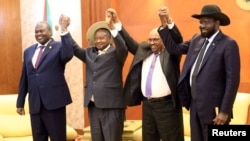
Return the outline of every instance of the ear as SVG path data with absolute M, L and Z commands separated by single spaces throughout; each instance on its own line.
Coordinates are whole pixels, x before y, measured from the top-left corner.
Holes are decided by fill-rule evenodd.
M 220 20 L 215 20 L 215 23 L 216 27 L 220 26 Z
M 49 31 L 49 35 L 52 36 L 53 36 L 52 31 L 53 30 Z

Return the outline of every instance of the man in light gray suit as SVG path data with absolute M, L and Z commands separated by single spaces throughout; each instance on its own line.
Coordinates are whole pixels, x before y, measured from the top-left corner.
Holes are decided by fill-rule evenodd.
M 88 109 L 92 140 L 93 141 L 121 141 L 122 137 L 125 115 L 125 96 L 123 92 L 122 72 L 125 61 L 128 54 L 127 48 L 124 41 L 118 33 L 118 31 L 112 30 L 112 35 L 109 29 L 113 29 L 111 22 L 111 15 L 106 17 L 106 21 L 98 22 L 92 25 L 88 30 L 87 35 L 88 39 L 93 46 L 87 48 L 83 48 L 79 47 L 71 37 L 70 33 L 66 34 L 69 38 L 66 38 L 65 42 L 70 46 L 73 46 L 74 50 L 74 55 L 85 63 L 86 63 L 86 81 L 84 101 L 84 106 L 89 108 Z M 67 30 L 67 25 L 69 25 L 69 19 L 63 15 L 59 21 L 65 24 L 65 30 Z M 112 42 L 114 43 L 115 47 L 113 46 Z

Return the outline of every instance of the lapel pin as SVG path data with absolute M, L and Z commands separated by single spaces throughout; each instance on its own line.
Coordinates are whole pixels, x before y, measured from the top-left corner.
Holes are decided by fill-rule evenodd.
M 49 46 L 49 49 L 52 49 L 52 46 Z

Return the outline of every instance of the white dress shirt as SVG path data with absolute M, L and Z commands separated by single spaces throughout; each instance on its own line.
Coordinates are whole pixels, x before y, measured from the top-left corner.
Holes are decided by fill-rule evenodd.
M 36 48 L 35 52 L 32 58 L 32 63 L 35 68 L 35 63 L 37 59 L 40 49 L 41 46 L 45 46 L 42 51 L 44 51 L 47 45 L 51 40 L 50 40 L 44 45 L 43 45 L 39 43 L 38 44 Z
M 171 94 L 171 91 L 169 87 L 168 83 L 164 74 L 162 70 L 161 64 L 160 61 L 160 56 L 158 56 L 155 63 L 152 79 L 152 93 L 151 98 L 163 97 Z M 146 83 L 147 77 L 150 67 L 151 64 L 154 56 L 153 52 L 152 54 L 143 61 L 142 70 L 141 88 L 143 94 L 146 98 L 146 93 L 145 91 L 146 87 Z

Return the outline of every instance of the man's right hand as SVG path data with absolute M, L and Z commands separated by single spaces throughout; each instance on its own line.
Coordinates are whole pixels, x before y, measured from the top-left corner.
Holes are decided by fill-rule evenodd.
M 16 110 L 19 115 L 25 115 L 25 111 L 24 108 L 17 108 L 17 110 Z
M 64 33 L 62 32 L 67 32 L 68 30 L 67 29 L 70 24 L 70 18 L 69 17 L 62 14 L 60 17 L 59 22 L 59 23 L 61 27 L 61 32 Z
M 114 29 L 115 29 L 115 25 L 113 25 L 120 22 L 120 21 L 118 17 L 117 13 L 114 9 L 110 8 L 109 7 L 106 11 L 106 21 L 108 25 L 111 30 Z
M 169 13 L 169 11 L 167 7 L 165 6 L 161 6 L 158 11 L 158 14 L 160 18 L 161 22 L 163 28 L 165 28 L 167 25 L 172 23 L 172 19 Z
M 114 24 L 117 23 L 121 22 L 120 21 L 117 13 L 116 10 L 115 10 L 112 8 L 108 8 L 106 11 L 106 15 L 109 14 L 112 16 L 112 19 L 111 19 Z

